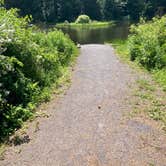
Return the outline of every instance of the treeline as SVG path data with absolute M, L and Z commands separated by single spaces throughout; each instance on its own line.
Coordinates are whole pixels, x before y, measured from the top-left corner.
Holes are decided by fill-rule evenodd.
M 32 15 L 35 21 L 56 22 L 72 21 L 76 19 L 80 14 L 84 14 L 89 15 L 91 19 L 96 20 L 114 20 L 121 19 L 125 17 L 126 17 L 132 20 L 137 20 L 142 16 L 147 18 L 150 19 L 156 15 L 160 15 L 160 16 L 166 13 L 166 4 L 165 0 L 5 0 L 5 5 L 8 9 L 12 7 L 19 8 L 20 10 L 20 14 L 24 16 L 25 15 Z

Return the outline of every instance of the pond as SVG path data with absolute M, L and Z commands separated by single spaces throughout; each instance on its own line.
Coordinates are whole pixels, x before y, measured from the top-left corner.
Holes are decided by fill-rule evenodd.
M 90 27 L 77 27 L 67 26 L 59 28 L 60 29 L 65 33 L 69 35 L 72 40 L 77 43 L 84 44 L 93 44 L 91 43 L 98 44 L 103 44 L 103 43 L 115 40 L 122 40 L 126 39 L 129 33 L 129 29 L 130 23 L 128 22 L 118 22 L 114 25 L 111 25 L 103 27 L 98 27 L 94 28 Z

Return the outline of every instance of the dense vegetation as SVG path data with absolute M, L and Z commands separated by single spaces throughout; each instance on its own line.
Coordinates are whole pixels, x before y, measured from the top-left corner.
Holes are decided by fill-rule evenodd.
M 161 69 L 166 67 L 166 16 L 163 16 L 161 19 L 157 18 L 153 18 L 153 20 L 147 23 L 146 24 L 144 20 L 141 20 L 141 23 L 135 26 L 132 26 L 131 29 L 131 35 L 129 38 L 129 47 L 131 58 L 131 60 L 136 60 L 148 69 Z
M 76 19 L 75 23 L 80 24 L 78 23 L 82 24 L 86 24 L 91 22 L 91 20 L 89 16 L 85 15 L 81 15 Z
M 162 85 L 166 91 L 166 41 L 166 16 L 161 17 L 163 18 L 153 18 L 152 21 L 147 22 L 147 23 L 143 20 L 142 19 L 141 23 L 136 26 L 132 26 L 131 29 L 131 35 L 129 38 L 129 51 L 131 59 L 131 60 L 135 60 L 139 62 L 141 64 L 147 69 L 153 72 L 157 81 Z
M 62 70 L 69 65 L 76 55 L 77 50 L 73 42 L 66 36 L 61 32 L 56 30 L 53 30 L 46 33 L 39 30 L 34 27 L 29 27 L 29 17 L 19 18 L 15 9 L 7 10 L 3 8 L 0 8 L 0 142 L 5 137 L 11 134 L 15 128 L 19 128 L 25 120 L 32 116 L 35 106 L 41 102 L 49 98 L 49 90 L 52 85 L 57 83 L 58 78 L 62 77 Z
M 136 25 L 132 25 L 131 28 L 131 33 L 127 41 L 123 42 L 116 42 L 114 43 L 117 48 L 122 55 L 130 58 L 131 61 L 135 61 L 142 65 L 144 67 L 149 71 L 155 76 L 155 80 L 161 84 L 164 90 L 166 90 L 166 16 L 162 16 L 164 17 L 158 18 L 154 17 L 151 21 L 147 21 L 147 22 L 143 19 Z
M 48 0 L 5 0 L 5 6 L 8 8 L 15 7 L 20 9 L 20 14 L 24 16 L 28 14 L 28 15 L 32 15 L 35 21 L 58 22 L 63 22 L 66 20 L 70 22 L 74 21 L 78 16 L 78 15 L 85 14 L 89 16 L 93 20 L 114 20 L 121 19 L 124 17 L 128 17 L 133 20 L 139 20 L 140 16 L 141 16 L 145 17 L 149 19 L 156 15 L 160 15 L 160 16 L 166 13 L 166 5 L 165 0 Z
M 73 22 L 69 23 L 71 22 L 66 21 L 62 23 L 56 23 L 56 26 L 54 27 L 59 28 L 70 28 L 68 27 L 73 28 L 79 30 L 83 28 L 87 28 L 94 29 L 104 27 L 112 26 L 116 25 L 114 23 L 114 21 L 101 21 L 91 20 L 91 18 L 87 15 L 79 15 L 77 19 Z
M 126 41 L 117 41 L 113 42 L 113 45 L 116 49 L 119 56 L 124 60 L 134 67 L 140 70 L 140 67 L 146 71 L 152 76 L 153 80 L 145 78 L 137 80 L 138 87 L 133 94 L 137 101 L 134 105 L 134 110 L 131 114 L 139 113 L 143 112 L 148 114 L 152 119 L 163 122 L 163 130 L 166 130 L 166 112 L 165 108 L 166 108 L 165 102 L 166 82 L 166 15 L 161 18 L 154 18 L 150 21 L 146 22 L 146 21 L 142 19 L 139 24 L 131 26 L 131 34 Z

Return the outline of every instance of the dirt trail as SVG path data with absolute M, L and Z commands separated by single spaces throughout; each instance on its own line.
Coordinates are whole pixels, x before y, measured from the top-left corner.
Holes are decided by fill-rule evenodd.
M 51 102 L 48 111 L 51 115 L 49 118 L 41 119 L 39 125 L 40 130 L 33 134 L 30 134 L 31 141 L 27 144 L 9 148 L 5 155 L 5 160 L 0 161 L 0 166 L 150 166 L 155 165 L 162 166 L 166 165 L 166 136 L 151 125 L 145 122 L 142 122 L 136 119 L 130 119 L 123 115 L 133 110 L 132 107 L 128 102 L 131 96 L 131 87 L 140 76 L 133 71 L 126 65 L 120 62 L 115 55 L 112 47 L 105 45 L 85 45 L 81 47 L 81 52 L 72 80 L 72 84 L 67 93 L 56 102 Z

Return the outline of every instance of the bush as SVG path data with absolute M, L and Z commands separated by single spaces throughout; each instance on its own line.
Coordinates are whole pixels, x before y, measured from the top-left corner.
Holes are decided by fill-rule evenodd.
M 68 36 L 65 36 L 62 32 L 55 29 L 53 31 L 45 32 L 41 32 L 34 27 L 30 27 L 28 26 L 30 19 L 27 17 L 22 18 L 18 18 L 17 12 L 15 9 L 7 10 L 3 8 L 0 8 L 0 134 L 0 141 L 2 141 L 4 137 L 9 136 L 14 130 L 18 128 L 22 125 L 23 121 L 27 120 L 32 115 L 34 107 L 42 100 L 44 95 L 47 101 L 49 97 L 47 93 L 53 83 L 56 83 L 58 78 L 62 76 L 62 69 L 70 64 L 73 60 L 76 55 L 77 51 L 75 44 L 70 40 Z
M 154 69 L 158 69 L 165 68 L 166 66 L 166 16 L 161 17 L 163 18 L 153 18 L 153 20 L 149 22 L 145 23 L 145 21 L 141 19 L 141 23 L 135 26 L 131 26 L 131 35 L 129 38 L 129 46 L 131 58 L 131 60 L 136 60 L 144 66 L 149 70 Z
M 86 23 L 90 23 L 91 21 L 90 17 L 86 15 L 81 15 L 76 19 L 75 23 L 85 24 Z

